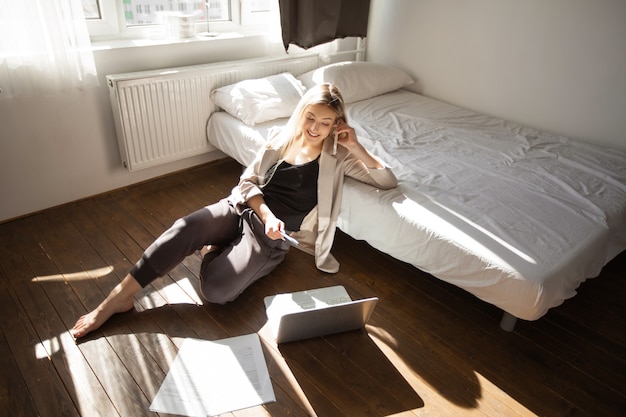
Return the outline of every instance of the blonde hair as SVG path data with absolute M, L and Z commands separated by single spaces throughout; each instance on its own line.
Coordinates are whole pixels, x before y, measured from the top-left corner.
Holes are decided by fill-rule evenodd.
M 321 104 L 326 105 L 332 109 L 336 115 L 336 120 L 342 119 L 346 122 L 345 109 L 345 105 L 340 91 L 335 85 L 328 83 L 324 83 L 313 86 L 307 91 L 299 102 L 284 128 L 278 133 L 274 140 L 270 141 L 266 146 L 276 149 L 284 146 L 288 146 L 291 141 L 300 134 L 299 130 L 299 122 L 305 110 L 308 106 Z

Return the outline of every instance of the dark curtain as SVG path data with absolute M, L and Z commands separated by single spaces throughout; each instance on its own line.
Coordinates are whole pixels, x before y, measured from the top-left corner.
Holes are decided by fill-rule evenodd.
M 370 0 L 279 0 L 280 15 L 283 43 L 286 51 L 291 43 L 301 47 L 305 49 L 340 38 L 351 36 L 360 37 L 365 37 L 367 33 L 368 18 L 370 5 Z

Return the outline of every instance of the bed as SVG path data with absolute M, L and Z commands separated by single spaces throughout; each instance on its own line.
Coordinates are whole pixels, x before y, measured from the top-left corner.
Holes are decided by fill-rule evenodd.
M 300 94 L 316 82 L 334 82 L 342 89 L 347 106 L 347 117 L 363 144 L 393 169 L 399 180 L 398 189 L 381 191 L 349 179 L 345 183 L 338 227 L 353 238 L 366 241 L 373 247 L 472 294 L 504 311 L 501 327 L 512 331 L 516 319 L 537 320 L 551 308 L 574 296 L 579 285 L 588 278 L 597 276 L 604 265 L 626 248 L 626 153 L 567 139 L 455 106 L 405 90 L 412 81 L 408 75 L 398 70 L 373 63 L 344 62 L 325 66 L 305 74 L 279 74 L 272 80 L 265 79 L 264 95 L 255 90 L 260 80 L 250 80 L 217 89 L 211 96 L 218 108 L 226 110 L 213 112 L 207 125 L 207 137 L 212 144 L 244 165 L 249 164 L 271 130 L 285 124 L 293 104 L 286 105 L 271 95 L 284 96 L 290 85 Z M 276 77 L 288 79 L 275 84 Z M 265 102 L 276 109 L 264 109 Z

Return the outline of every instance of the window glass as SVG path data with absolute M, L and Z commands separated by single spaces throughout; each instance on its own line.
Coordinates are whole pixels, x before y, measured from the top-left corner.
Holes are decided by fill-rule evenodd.
M 123 0 L 124 14 L 125 22 L 126 26 L 146 25 L 162 23 L 166 14 L 179 14 L 193 16 L 196 21 L 225 21 L 230 20 L 230 13 L 229 0 L 211 0 L 207 1 L 203 0 Z
M 271 21 L 272 5 L 271 0 L 248 0 L 241 3 L 242 13 L 242 24 L 262 24 Z
M 100 9 L 99 4 L 99 0 L 82 0 L 82 5 L 86 19 L 101 19 Z

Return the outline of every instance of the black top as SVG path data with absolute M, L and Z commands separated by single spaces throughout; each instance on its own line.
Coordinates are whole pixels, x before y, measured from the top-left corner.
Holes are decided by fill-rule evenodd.
M 318 158 L 310 162 L 300 165 L 292 165 L 284 161 L 277 163 L 268 170 L 266 177 L 271 177 L 269 181 L 263 188 L 265 202 L 276 217 L 284 222 L 287 231 L 298 231 L 304 218 L 317 204 L 317 182 L 319 170 Z

